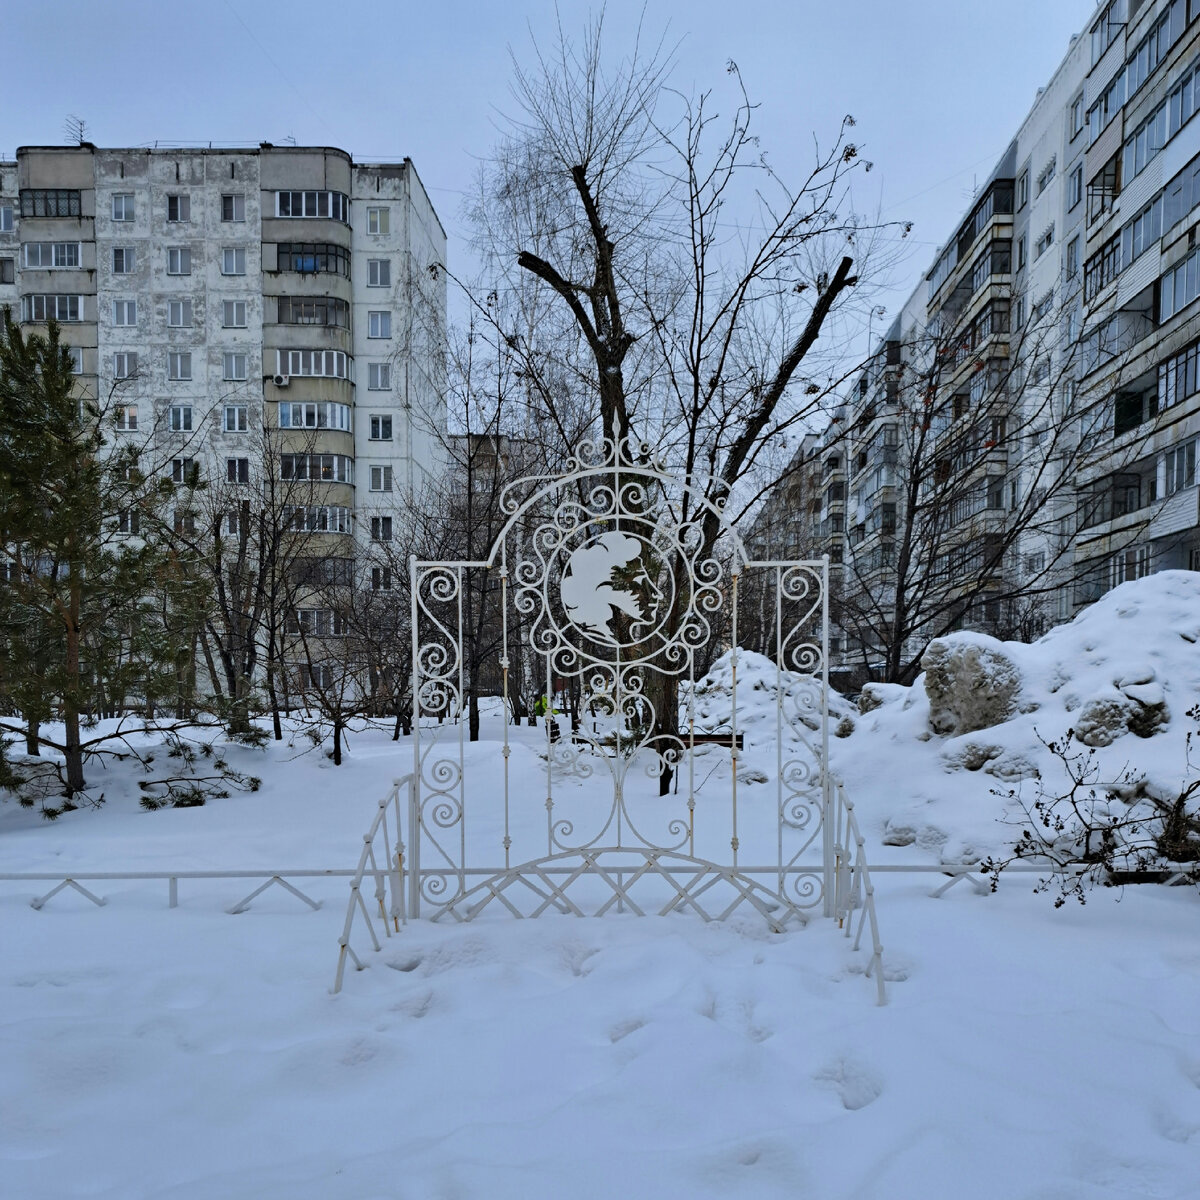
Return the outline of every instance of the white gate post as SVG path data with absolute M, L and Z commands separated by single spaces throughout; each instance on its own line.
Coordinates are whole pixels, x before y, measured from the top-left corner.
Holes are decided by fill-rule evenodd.
M 829 918 L 835 914 L 834 900 L 836 836 L 829 758 L 829 556 L 826 552 L 822 557 L 822 590 L 821 645 L 822 667 L 821 696 L 821 760 L 820 764 L 822 796 L 823 868 L 824 914 Z
M 420 870 L 422 833 L 420 823 L 421 756 L 420 740 L 419 644 L 417 587 L 418 583 L 417 557 L 413 554 L 409 556 L 411 644 L 411 682 L 413 725 L 413 772 L 409 787 L 408 808 L 409 913 L 415 919 L 420 918 Z

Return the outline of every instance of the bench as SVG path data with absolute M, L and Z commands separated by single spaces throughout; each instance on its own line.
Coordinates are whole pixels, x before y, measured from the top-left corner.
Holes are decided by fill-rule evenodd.
M 726 748 L 736 748 L 741 751 L 744 747 L 744 734 L 739 732 L 735 735 L 730 733 L 708 733 L 680 734 L 686 745 L 713 745 Z

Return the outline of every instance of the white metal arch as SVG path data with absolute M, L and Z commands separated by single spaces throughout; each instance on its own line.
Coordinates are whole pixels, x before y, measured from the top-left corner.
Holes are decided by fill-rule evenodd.
M 607 439 L 581 446 L 564 474 L 516 480 L 502 495 L 507 522 L 484 561 L 411 561 L 414 719 L 413 756 L 405 871 L 407 915 L 469 919 L 491 904 L 525 916 L 553 909 L 572 912 L 693 910 L 711 918 L 751 906 L 778 928 L 815 910 L 832 914 L 836 863 L 828 770 L 828 561 L 756 561 L 702 489 L 649 459 L 647 446 L 621 447 Z M 498 571 L 502 695 L 508 709 L 513 629 L 551 699 L 560 681 L 571 680 L 586 696 L 591 719 L 569 733 L 550 718 L 545 722 L 544 796 L 513 788 L 509 721 L 504 722 L 498 795 L 470 777 L 462 714 L 467 692 L 463 620 L 464 575 L 473 569 Z M 750 861 L 739 822 L 738 763 L 744 745 L 737 688 L 740 589 L 755 574 L 770 594 L 776 681 L 774 802 L 768 839 L 759 818 Z M 729 726 L 714 736 L 696 716 L 697 667 L 717 634 L 718 620 L 733 654 Z M 729 794 L 716 810 L 698 804 L 697 756 L 716 740 L 729 761 Z M 717 515 L 729 544 L 728 566 L 704 551 L 700 524 L 709 513 Z M 605 803 L 582 803 L 573 785 L 608 771 Z M 665 771 L 677 772 L 679 796 L 658 802 L 656 783 Z M 679 698 L 679 721 L 658 718 Z M 528 815 L 544 808 L 537 836 Z M 679 501 L 686 492 L 692 500 L 686 519 Z M 453 718 L 431 729 L 428 717 Z

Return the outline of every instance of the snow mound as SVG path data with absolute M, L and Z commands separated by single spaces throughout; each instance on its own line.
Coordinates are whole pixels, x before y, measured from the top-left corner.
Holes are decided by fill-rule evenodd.
M 756 652 L 740 649 L 736 653 L 736 688 L 737 728 L 753 740 L 755 732 L 764 737 L 774 737 L 777 703 L 782 696 L 786 718 L 816 732 L 820 726 L 812 675 L 777 668 L 773 659 Z M 697 732 L 725 732 L 732 728 L 734 712 L 734 651 L 729 651 L 718 658 L 705 676 L 695 684 L 694 709 Z M 831 729 L 855 711 L 839 694 L 830 692 Z M 681 719 L 687 723 L 687 688 L 681 694 Z
M 1188 771 L 1186 737 L 1197 725 L 1187 714 L 1200 697 L 1200 572 L 1169 571 L 1117 587 L 1068 624 L 1053 629 L 1033 644 L 1005 642 L 976 633 L 955 633 L 934 642 L 922 663 L 928 670 L 909 687 L 876 684 L 865 687 L 853 735 L 831 745 L 832 762 L 879 841 L 934 853 L 943 861 L 961 863 L 1002 852 L 1014 842 L 1021 810 L 1016 798 L 1033 796 L 1039 780 L 1050 790 L 1066 780 L 1062 765 L 1045 745 L 1071 734 L 1082 747 L 1095 749 L 1101 780 L 1116 779 L 1127 771 L 1145 779 L 1145 790 L 1161 797 L 1176 796 Z

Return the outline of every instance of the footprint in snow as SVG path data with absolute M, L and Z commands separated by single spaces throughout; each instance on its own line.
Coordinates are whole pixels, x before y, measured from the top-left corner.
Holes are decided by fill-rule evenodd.
M 836 1091 L 844 1107 L 851 1112 L 867 1106 L 879 1097 L 883 1090 L 881 1081 L 870 1069 L 860 1062 L 849 1057 L 839 1057 L 818 1070 L 813 1077 L 817 1083 L 830 1087 Z
M 631 1018 L 613 1026 L 609 1032 L 610 1040 L 614 1045 L 646 1025 L 642 1018 Z

